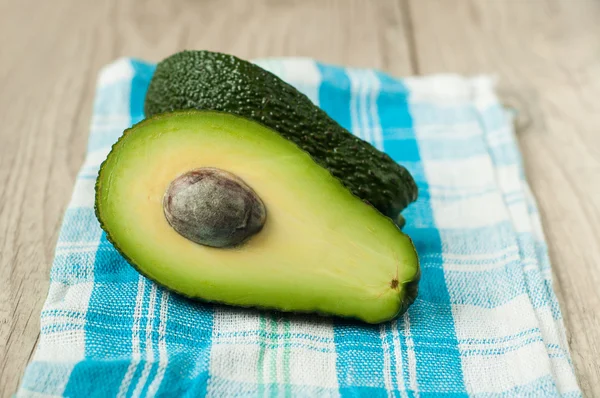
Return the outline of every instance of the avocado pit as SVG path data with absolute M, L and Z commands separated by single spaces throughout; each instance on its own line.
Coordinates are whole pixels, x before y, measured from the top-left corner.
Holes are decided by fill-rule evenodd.
M 216 168 L 206 167 L 189 171 L 173 180 L 166 191 L 163 200 L 163 206 L 164 214 L 168 222 L 174 230 L 184 237 L 198 244 L 220 248 L 232 247 L 240 244 L 257 233 L 262 229 L 266 219 L 266 209 L 263 202 L 253 189 L 247 185 L 244 181 L 232 173 Z

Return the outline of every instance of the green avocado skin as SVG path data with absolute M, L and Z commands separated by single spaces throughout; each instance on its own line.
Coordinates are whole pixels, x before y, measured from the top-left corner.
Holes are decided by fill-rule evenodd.
M 384 215 L 396 220 L 400 212 L 418 197 L 417 185 L 408 170 L 367 142 L 355 136 L 336 122 L 306 96 L 273 74 L 256 65 L 231 55 L 207 51 L 182 51 L 165 59 L 158 64 L 149 86 L 145 100 L 145 113 L 147 117 L 171 111 L 190 109 L 222 111 L 254 120 L 276 131 L 285 138 L 293 142 L 311 156 L 315 162 L 325 168 L 355 195 L 373 206 Z

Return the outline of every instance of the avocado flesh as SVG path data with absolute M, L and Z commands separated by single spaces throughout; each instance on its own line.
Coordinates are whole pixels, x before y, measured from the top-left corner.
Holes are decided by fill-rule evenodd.
M 101 167 L 96 186 L 96 214 L 110 241 L 139 272 L 169 289 L 191 298 L 233 305 L 297 312 L 312 312 L 359 319 L 369 323 L 379 323 L 393 318 L 407 308 L 415 298 L 420 274 L 418 259 L 412 241 L 389 219 L 351 193 L 325 169 L 314 162 L 309 155 L 275 132 L 255 122 L 229 114 L 204 111 L 187 111 L 161 115 L 146 119 L 126 131 L 115 145 Z M 224 249 L 200 245 L 179 235 L 168 223 L 163 212 L 163 197 L 171 182 L 181 174 L 202 167 L 216 167 L 236 175 L 251 187 L 263 201 L 268 214 L 262 230 L 238 247 Z
M 367 142 L 355 136 L 336 122 L 306 96 L 280 78 L 256 65 L 231 55 L 207 51 L 183 51 L 172 55 L 159 63 L 149 85 L 145 101 L 145 116 L 185 109 L 213 110 L 236 114 L 256 121 L 274 130 L 310 154 L 315 162 L 326 168 L 357 196 L 371 204 L 386 216 L 396 220 L 399 213 L 417 198 L 418 192 L 417 185 L 408 170 L 397 163 L 385 153 L 378 150 Z

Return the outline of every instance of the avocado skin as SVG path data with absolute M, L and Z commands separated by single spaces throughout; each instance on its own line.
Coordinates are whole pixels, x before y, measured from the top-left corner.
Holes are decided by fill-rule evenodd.
M 321 109 L 313 104 L 308 97 L 273 74 L 254 64 L 231 55 L 206 51 L 182 51 L 165 59 L 158 64 L 149 86 L 145 100 L 145 113 L 147 117 L 166 112 L 189 109 L 210 110 L 232 113 L 258 122 L 274 130 L 309 154 L 315 162 L 325 168 L 355 195 L 376 208 L 384 215 L 395 220 L 400 212 L 418 198 L 418 188 L 410 172 L 387 155 L 342 127 Z
M 99 203 L 102 198 L 100 194 L 101 190 L 101 182 L 100 176 L 108 159 L 108 155 L 101 164 L 99 168 L 98 176 L 94 185 L 94 213 L 107 240 L 125 261 L 127 263 L 141 275 L 145 278 L 152 281 L 165 290 L 170 291 L 194 302 L 214 304 L 221 305 L 234 308 L 239 307 L 244 307 L 249 309 L 269 311 L 280 309 L 260 306 L 233 306 L 223 302 L 203 299 L 191 296 L 171 287 L 169 287 L 156 280 L 142 270 L 124 251 L 112 237 L 110 230 L 106 227 L 102 220 L 102 216 L 99 207 Z M 421 269 L 420 264 L 417 264 L 417 272 L 411 280 L 406 281 L 402 284 L 404 292 L 402 303 L 398 312 L 387 321 L 393 320 L 407 312 L 418 296 L 421 277 Z M 120 140 L 129 132 L 146 123 L 151 123 L 155 119 L 169 118 L 185 111 L 174 111 L 149 117 L 139 122 L 124 130 L 123 134 L 111 147 L 111 152 L 115 150 Z M 314 314 L 326 318 L 336 317 L 361 322 L 370 323 L 362 319 L 339 316 L 338 314 L 314 311 L 304 313 L 305 314 Z M 296 311 L 295 314 L 303 314 L 302 312 Z

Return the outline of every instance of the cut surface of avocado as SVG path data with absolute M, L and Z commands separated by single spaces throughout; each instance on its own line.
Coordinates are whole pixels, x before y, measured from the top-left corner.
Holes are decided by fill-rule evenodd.
M 390 219 L 356 196 L 300 148 L 274 131 L 250 120 L 230 114 L 210 111 L 184 111 L 158 115 L 147 119 L 126 130 L 101 166 L 96 185 L 96 214 L 109 239 L 115 247 L 139 272 L 169 289 L 191 298 L 231 305 L 294 312 L 326 314 L 354 318 L 370 323 L 387 321 L 404 312 L 415 299 L 420 275 L 418 257 L 412 242 Z M 164 199 L 173 181 L 191 171 L 208 169 L 228 172 L 252 189 L 267 210 L 264 225 L 241 243 L 230 247 L 213 247 L 195 242 L 176 231 L 167 219 L 164 209 Z

